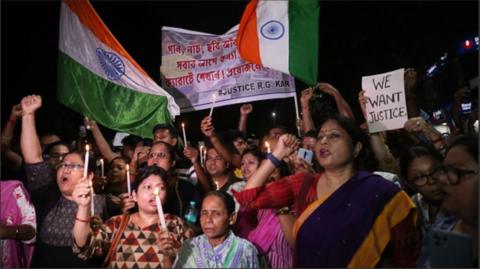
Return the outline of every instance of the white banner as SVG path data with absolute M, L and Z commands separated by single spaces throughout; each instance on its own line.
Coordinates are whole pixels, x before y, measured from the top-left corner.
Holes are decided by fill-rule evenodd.
M 270 99 L 292 97 L 295 93 L 294 78 L 290 75 L 266 68 L 256 64 L 248 63 L 240 59 L 236 44 L 236 37 L 238 25 L 223 35 L 216 35 L 169 27 L 162 27 L 162 64 L 160 68 L 162 79 L 162 86 L 174 97 L 182 112 L 186 112 L 210 108 L 212 101 L 212 95 L 216 95 L 215 106 L 222 106 L 240 103 Z
M 376 75 L 362 77 L 362 89 L 365 90 L 365 96 L 369 98 L 366 105 L 367 121 L 370 133 L 403 128 L 404 123 L 408 120 L 408 117 L 406 104 L 404 82 L 404 68 Z

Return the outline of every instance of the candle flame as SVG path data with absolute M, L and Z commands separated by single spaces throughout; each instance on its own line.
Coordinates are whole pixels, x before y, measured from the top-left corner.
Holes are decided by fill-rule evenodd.
M 128 173 L 129 169 L 130 171 L 129 164 L 126 164 L 126 170 Z
M 102 165 L 104 161 L 102 157 L 100 160 L 99 160 Z
M 182 128 L 186 127 L 185 126 L 185 124 L 183 123 L 181 123 Z
M 85 149 L 87 151 L 89 151 L 90 147 L 89 144 L 86 144 Z
M 87 181 L 89 182 L 89 186 L 91 189 L 93 185 L 92 180 Z
M 216 93 L 212 94 L 212 99 L 215 100 L 216 100 L 216 94 L 214 94 Z
M 159 189 L 157 186 L 154 190 L 154 195 L 157 196 L 159 195 Z

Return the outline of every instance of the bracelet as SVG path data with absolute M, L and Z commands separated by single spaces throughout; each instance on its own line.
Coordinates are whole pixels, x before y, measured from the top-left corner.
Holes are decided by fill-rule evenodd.
M 268 153 L 267 155 L 267 159 L 270 160 L 275 167 L 279 167 L 281 164 L 281 160 L 277 159 L 272 153 Z
M 286 207 L 283 207 L 277 210 L 276 215 L 282 215 L 289 214 L 290 212 L 290 208 L 288 206 L 284 206 Z
M 86 223 L 89 223 L 89 220 L 79 219 L 81 218 L 78 218 L 75 214 L 75 220 L 78 221 Z

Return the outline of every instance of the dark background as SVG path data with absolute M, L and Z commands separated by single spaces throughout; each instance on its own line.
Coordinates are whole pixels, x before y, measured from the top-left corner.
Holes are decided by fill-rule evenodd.
M 447 2 L 425 1 L 404 2 L 320 1 L 320 14 L 319 80 L 330 83 L 340 90 L 357 115 L 361 115 L 357 101 L 357 96 L 361 83 L 361 76 L 385 72 L 404 67 L 415 67 L 421 81 L 427 67 L 434 63 L 446 52 L 454 52 L 464 39 L 478 34 L 478 1 Z M 40 134 L 47 131 L 59 132 L 67 140 L 76 137 L 82 119 L 80 115 L 59 104 L 56 100 L 56 77 L 60 2 L 1 1 L 1 86 L 2 126 L 8 117 L 12 105 L 19 102 L 23 96 L 34 93 L 42 95 L 44 104 L 37 118 L 37 127 Z M 240 21 L 246 1 L 174 1 L 124 1 L 118 2 L 94 1 L 93 6 L 118 40 L 139 64 L 158 82 L 161 59 L 161 26 L 170 26 L 217 34 L 222 34 Z M 292 98 L 253 102 L 254 112 L 249 116 L 248 131 L 261 136 L 272 123 L 271 112 L 276 111 L 276 123 L 287 125 L 293 132 L 295 115 Z M 237 127 L 240 105 L 215 108 L 214 119 L 217 131 Z M 195 142 L 201 138 L 199 128 L 200 120 L 207 115 L 208 110 L 182 114 L 175 122 L 186 122 L 189 139 Z M 438 102 L 430 97 L 438 95 L 445 100 L 449 98 L 448 92 L 439 92 L 435 94 L 419 89 L 417 95 L 427 111 L 432 109 Z M 472 73 L 478 73 L 478 51 L 473 58 L 475 62 Z M 108 138 L 113 136 L 114 132 L 105 128 L 104 132 Z M 298 81 L 297 86 L 298 93 L 306 86 Z

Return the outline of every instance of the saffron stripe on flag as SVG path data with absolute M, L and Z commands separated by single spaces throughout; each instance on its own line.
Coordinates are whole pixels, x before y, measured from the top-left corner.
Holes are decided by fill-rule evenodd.
M 239 52 L 244 60 L 258 64 L 262 64 L 260 56 L 260 52 L 259 43 L 257 32 L 257 26 L 256 7 L 259 0 L 251 0 L 248 4 L 245 10 L 240 23 L 237 39 L 237 45 Z

